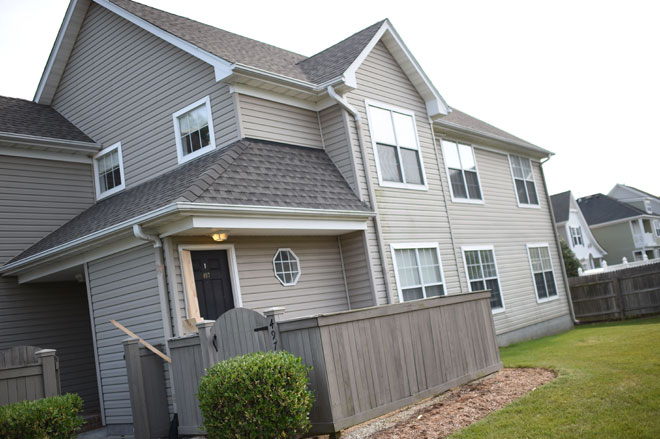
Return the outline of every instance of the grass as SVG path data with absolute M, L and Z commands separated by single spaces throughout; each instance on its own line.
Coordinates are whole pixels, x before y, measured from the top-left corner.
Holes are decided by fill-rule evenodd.
M 452 435 L 452 439 L 515 438 L 618 438 L 660 438 L 660 317 L 630 321 L 582 326 L 563 334 L 523 343 L 500 349 L 505 367 L 539 367 L 555 369 L 558 373 L 558 378 L 477 423 Z

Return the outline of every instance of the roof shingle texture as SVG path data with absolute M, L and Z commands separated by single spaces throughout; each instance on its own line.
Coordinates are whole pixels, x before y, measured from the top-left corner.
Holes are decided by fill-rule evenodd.
M 176 202 L 188 202 L 250 206 L 269 206 L 370 212 L 369 208 L 358 199 L 326 153 L 322 150 L 255 140 L 243 139 L 178 167 L 153 179 L 98 202 L 10 261 L 14 262 L 137 217 Z
M 93 143 L 91 139 L 51 107 L 22 99 L 0 96 L 0 132 L 19 134 L 64 140 L 88 142 Z
M 640 215 L 646 215 L 646 212 L 629 205 L 601 193 L 581 198 L 577 200 L 578 204 L 583 215 L 589 225 L 594 225 L 622 219 L 636 217 Z
M 562 193 L 556 194 L 551 196 L 551 200 L 555 221 L 557 223 L 561 223 L 567 221 L 569 217 L 570 207 L 570 200 L 571 192 L 567 191 Z
M 295 79 L 318 84 L 342 74 L 361 52 L 375 34 L 383 21 L 375 24 L 357 33 L 343 41 L 309 58 L 302 55 L 245 37 L 129 0 L 110 0 L 116 5 L 169 33 L 193 44 L 198 47 L 231 63 L 239 63 Z

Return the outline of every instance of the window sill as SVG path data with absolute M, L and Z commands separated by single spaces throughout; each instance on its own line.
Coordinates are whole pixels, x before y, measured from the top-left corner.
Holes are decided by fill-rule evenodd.
M 540 209 L 540 204 L 524 204 L 518 203 L 518 207 L 520 208 L 535 209 Z
M 383 181 L 379 181 L 379 185 L 382 187 L 413 190 L 422 191 L 428 191 L 428 185 L 420 185 L 414 184 L 402 183 Z
M 485 202 L 482 198 L 481 200 L 477 199 L 473 199 L 455 198 L 453 196 L 451 201 L 454 203 L 465 204 L 485 205 Z
M 537 295 L 537 303 L 540 304 L 554 301 L 559 299 L 559 295 L 558 294 L 551 297 L 540 299 L 539 299 Z
M 504 309 L 506 308 L 503 307 L 499 308 L 491 309 L 491 311 L 493 315 L 502 313 L 506 310 Z
M 117 186 L 112 189 L 109 190 L 102 193 L 98 193 L 96 199 L 98 201 L 99 201 L 117 193 L 120 192 L 125 189 L 125 184 L 120 184 L 122 185 Z
M 178 164 L 182 164 L 215 150 L 215 145 L 212 141 L 211 144 L 198 150 L 186 155 L 182 155 L 178 157 Z

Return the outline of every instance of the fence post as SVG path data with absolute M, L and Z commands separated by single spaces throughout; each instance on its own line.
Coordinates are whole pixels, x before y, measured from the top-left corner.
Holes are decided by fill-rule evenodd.
M 610 281 L 615 298 L 615 303 L 619 313 L 620 320 L 623 320 L 625 317 L 624 303 L 621 291 L 621 287 L 619 278 L 616 271 L 610 273 Z
M 139 349 L 138 338 L 129 338 L 123 340 L 125 361 L 127 370 L 130 397 L 131 409 L 133 421 L 134 435 L 136 439 L 146 439 L 150 438 L 149 422 L 147 404 L 147 398 L 142 373 L 142 367 Z
M 282 317 L 285 311 L 285 307 L 274 307 L 264 311 L 264 314 L 268 319 L 269 334 L 273 343 L 273 351 L 282 350 L 278 322 L 282 320 Z
M 213 360 L 216 358 L 211 350 L 212 349 L 211 330 L 216 321 L 212 320 L 203 320 L 196 324 L 198 331 L 202 357 L 203 369 L 205 370 L 213 366 Z
M 35 352 L 35 355 L 40 361 L 42 368 L 44 391 L 44 397 L 50 397 L 60 395 L 60 387 L 58 365 L 56 354 L 56 350 L 52 349 L 43 349 Z

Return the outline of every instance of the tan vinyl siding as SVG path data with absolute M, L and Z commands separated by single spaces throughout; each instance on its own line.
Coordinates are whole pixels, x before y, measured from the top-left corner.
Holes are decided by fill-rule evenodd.
M 391 260 L 390 243 L 403 242 L 431 242 L 440 244 L 441 256 L 447 291 L 458 291 L 458 282 L 455 259 L 452 252 L 451 241 L 431 126 L 428 120 L 425 103 L 406 76 L 382 43 L 378 43 L 357 71 L 358 88 L 348 94 L 349 103 L 360 111 L 363 122 L 363 136 L 365 140 L 371 174 L 376 195 L 389 272 L 389 282 L 395 301 L 397 300 L 395 280 Z M 418 137 L 428 186 L 428 190 L 414 190 L 383 187 L 378 184 L 377 174 L 366 112 L 365 99 L 376 101 L 392 106 L 401 108 L 414 112 Z M 378 285 L 379 303 L 385 303 L 384 293 Z
M 241 94 L 238 99 L 240 111 L 241 122 L 244 137 L 267 140 L 297 145 L 319 148 L 323 147 L 317 112 L 290 106 L 285 104 Z
M 98 410 L 98 397 L 91 332 L 85 286 L 77 283 L 18 284 L 15 277 L 0 277 L 0 349 L 12 346 L 27 345 L 56 349 L 60 364 L 61 387 L 64 392 L 78 392 L 85 401 L 86 411 Z M 78 214 L 93 203 L 92 173 L 90 164 L 75 163 L 0 155 L 0 266 Z
M 205 96 L 210 96 L 216 141 L 216 146 L 220 147 L 238 139 L 238 133 L 233 103 L 228 86 L 216 83 L 212 67 L 147 32 L 96 4 L 91 4 L 76 43 L 53 101 L 53 107 L 98 143 L 109 146 L 121 140 L 127 188 L 131 187 L 177 166 L 176 146 L 172 114 Z
M 154 248 L 149 244 L 115 254 L 89 263 L 89 282 L 97 344 L 106 420 L 110 424 L 132 424 L 130 401 L 122 341 L 127 336 L 111 324 L 110 319 L 118 321 L 151 344 L 163 344 L 165 340 L 156 273 Z
M 524 208 L 518 207 L 507 154 L 480 148 L 478 144 L 473 144 L 484 200 L 484 205 L 448 201 L 459 265 L 460 279 L 464 291 L 469 291 L 463 261 L 461 246 L 493 245 L 505 310 L 494 315 L 496 331 L 500 334 L 565 315 L 569 312 L 558 251 L 539 162 L 532 162 L 540 208 Z M 542 303 L 537 302 L 534 284 L 526 245 L 542 242 L 549 245 L 558 294 L 558 299 Z M 444 183 L 447 184 L 447 176 L 442 162 Z
M 346 291 L 336 236 L 309 236 L 307 237 L 231 237 L 225 244 L 233 244 L 235 248 L 242 302 L 244 307 L 261 311 L 276 306 L 286 307 L 285 318 L 292 318 L 323 313 L 340 311 L 348 309 Z M 283 286 L 274 275 L 272 260 L 278 248 L 290 248 L 300 259 L 301 275 L 296 286 Z M 182 316 L 186 316 L 179 256 L 179 245 L 214 244 L 209 238 L 198 237 L 174 238 L 174 264 L 177 302 Z
M 340 236 L 340 241 L 351 308 L 354 309 L 375 306 L 372 289 L 367 257 L 365 236 L 364 232 L 354 232 Z
M 354 159 L 349 141 L 346 112 L 336 105 L 319 112 L 319 116 L 323 138 L 324 146 L 327 153 L 355 193 L 360 197 L 360 190 L 357 183 L 356 170 Z

